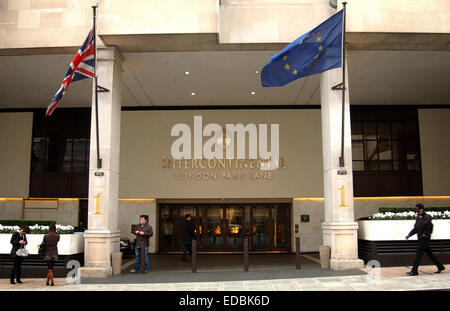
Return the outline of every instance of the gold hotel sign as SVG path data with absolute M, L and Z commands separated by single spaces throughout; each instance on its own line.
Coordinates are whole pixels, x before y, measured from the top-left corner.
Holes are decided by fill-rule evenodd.
M 265 160 L 261 159 L 208 159 L 204 158 L 200 159 L 174 159 L 170 157 L 162 157 L 162 168 L 167 169 L 176 169 L 176 179 L 181 181 L 196 180 L 209 180 L 213 181 L 218 180 L 271 180 L 278 169 L 286 169 L 285 159 L 280 156 L 279 163 L 274 160 L 274 164 L 277 169 L 272 170 L 260 170 L 261 166 L 265 163 L 270 166 L 270 159 Z

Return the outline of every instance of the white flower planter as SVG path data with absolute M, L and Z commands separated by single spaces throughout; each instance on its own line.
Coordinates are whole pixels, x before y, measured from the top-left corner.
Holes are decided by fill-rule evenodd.
M 358 239 L 367 240 L 378 241 L 401 240 L 405 240 L 406 235 L 413 229 L 416 220 L 363 220 L 358 222 Z M 432 221 L 434 226 L 431 238 L 433 240 L 437 240 L 450 239 L 450 219 L 437 219 Z M 409 238 L 411 240 L 417 240 L 417 234 Z
M 60 234 L 60 240 L 58 243 L 58 255 L 71 255 L 80 253 L 84 252 L 84 239 L 83 234 Z M 30 255 L 37 255 L 39 246 L 43 240 L 44 234 L 27 234 L 27 239 L 28 243 L 25 247 L 28 251 Z M 12 244 L 10 242 L 12 234 L 0 234 L 0 254 L 10 254 L 12 248 Z

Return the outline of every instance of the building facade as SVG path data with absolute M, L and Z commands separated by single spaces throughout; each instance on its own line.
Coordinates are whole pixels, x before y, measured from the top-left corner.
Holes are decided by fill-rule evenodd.
M 361 267 L 357 252 L 357 219 L 371 215 L 383 206 L 411 206 L 419 202 L 434 206 L 450 204 L 450 138 L 450 95 L 447 79 L 450 68 L 450 4 L 446 1 L 347 1 L 347 80 L 344 141 L 345 167 L 338 167 L 341 148 L 341 92 L 330 89 L 341 81 L 342 68 L 301 79 L 281 88 L 261 88 L 259 72 L 271 56 L 297 37 L 313 28 L 342 7 L 328 0 L 250 1 L 100 1 L 98 12 L 98 80 L 109 92 L 99 94 L 99 142 L 102 167 L 97 166 L 97 142 L 91 80 L 74 82 L 51 117 L 44 117 L 45 109 L 61 81 L 64 71 L 92 25 L 92 7 L 98 1 L 18 1 L 8 0 L 0 4 L 0 147 L 0 219 L 54 219 L 60 224 L 85 225 L 85 276 L 111 274 L 110 253 L 118 251 L 120 238 L 132 238 L 131 224 L 137 223 L 139 215 L 147 214 L 156 234 L 151 239 L 150 253 L 177 253 L 182 248 L 179 227 L 185 213 L 193 215 L 201 252 L 240 252 L 243 238 L 249 238 L 251 252 L 295 252 L 295 236 L 301 236 L 301 252 L 317 252 L 320 245 L 332 246 L 331 269 L 342 269 Z M 226 126 L 239 125 L 248 130 L 242 138 L 245 157 L 206 159 L 202 153 L 196 158 L 197 147 L 204 148 L 212 136 L 204 133 L 210 123 L 222 129 L 213 137 L 223 149 L 238 148 L 239 137 Z M 261 145 L 272 147 L 273 124 L 278 125 L 279 149 L 278 169 L 262 170 Z M 173 145 L 182 135 L 173 128 L 180 124 L 191 130 L 182 149 L 189 147 L 192 158 L 174 159 Z M 249 158 L 255 139 L 258 147 L 256 158 Z

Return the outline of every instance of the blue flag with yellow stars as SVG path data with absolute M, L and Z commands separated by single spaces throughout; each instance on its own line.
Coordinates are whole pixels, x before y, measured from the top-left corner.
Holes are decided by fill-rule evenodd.
M 331 69 L 341 67 L 341 47 L 343 10 L 341 10 L 312 30 L 304 34 L 288 45 L 280 52 L 272 56 L 270 60 L 264 67 L 261 72 L 261 82 L 263 87 L 280 86 L 285 85 L 296 79 L 315 74 Z

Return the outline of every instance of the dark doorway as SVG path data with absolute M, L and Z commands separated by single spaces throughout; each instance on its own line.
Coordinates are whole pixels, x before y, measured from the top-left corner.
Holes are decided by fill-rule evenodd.
M 88 200 L 79 199 L 79 227 L 83 227 L 81 228 L 86 229 L 88 228 Z
M 169 203 L 167 204 L 159 204 L 159 251 L 163 253 L 172 252 L 178 252 L 182 250 L 180 228 L 186 214 L 191 214 L 200 251 L 213 252 L 242 252 L 243 239 L 249 237 L 249 247 L 251 252 L 290 252 L 290 244 L 291 203 L 232 203 L 226 204 L 210 203 L 185 204 Z

